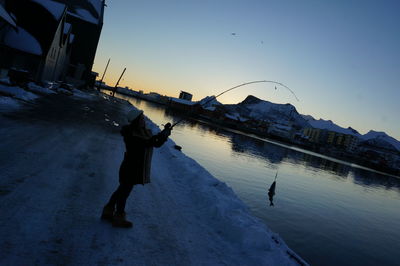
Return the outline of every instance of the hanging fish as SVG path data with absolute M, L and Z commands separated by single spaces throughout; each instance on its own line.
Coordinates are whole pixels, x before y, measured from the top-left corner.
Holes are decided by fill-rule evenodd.
M 275 179 L 273 183 L 271 185 L 268 191 L 269 200 L 270 202 L 270 206 L 274 206 L 273 199 L 273 198 L 275 194 L 276 184 L 277 172 L 276 174 Z

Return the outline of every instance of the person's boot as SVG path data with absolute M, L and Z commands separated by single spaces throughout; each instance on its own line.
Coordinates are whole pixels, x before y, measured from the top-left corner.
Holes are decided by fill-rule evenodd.
M 132 227 L 133 223 L 127 220 L 126 219 L 126 214 L 125 212 L 121 214 L 120 213 L 116 213 L 113 218 L 112 221 L 112 226 L 117 227 L 125 228 L 129 228 Z
M 113 221 L 114 213 L 114 206 L 112 206 L 106 205 L 103 209 L 102 216 L 101 214 L 101 219 L 106 220 L 111 222 Z

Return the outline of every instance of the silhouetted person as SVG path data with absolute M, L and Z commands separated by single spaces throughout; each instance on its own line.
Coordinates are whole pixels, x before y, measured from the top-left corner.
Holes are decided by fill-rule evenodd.
M 150 131 L 146 127 L 143 111 L 137 109 L 133 109 L 128 113 L 127 117 L 129 125 L 123 126 L 121 130 L 121 134 L 124 140 L 126 148 L 123 161 L 120 167 L 119 174 L 119 186 L 103 209 L 101 218 L 107 220 L 111 221 L 113 226 L 118 227 L 132 227 L 132 223 L 126 219 L 125 209 L 126 201 L 134 185 L 139 184 L 145 184 L 150 183 L 150 173 L 153 148 L 162 146 L 166 141 L 171 132 L 171 124 L 167 123 L 161 132 L 153 136 Z

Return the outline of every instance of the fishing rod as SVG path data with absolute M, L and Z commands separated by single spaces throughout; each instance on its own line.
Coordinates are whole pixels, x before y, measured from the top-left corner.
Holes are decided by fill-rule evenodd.
M 218 97 L 230 91 L 240 87 L 256 83 L 273 83 L 281 86 L 287 89 L 293 94 L 297 101 L 299 101 L 299 100 L 293 91 L 288 87 L 282 83 L 276 81 L 268 80 L 261 80 L 257 81 L 254 81 L 243 83 L 239 85 L 235 86 L 224 91 L 215 96 L 211 96 L 211 98 L 205 102 L 199 105 L 202 106 L 212 101 Z M 185 118 L 181 119 L 172 125 L 170 128 L 171 129 L 175 126 L 180 123 L 184 120 L 184 119 Z

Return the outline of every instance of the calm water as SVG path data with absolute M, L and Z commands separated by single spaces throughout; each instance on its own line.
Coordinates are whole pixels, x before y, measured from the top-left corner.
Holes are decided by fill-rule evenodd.
M 197 161 L 218 179 L 228 184 L 249 207 L 254 215 L 258 217 L 283 238 L 288 245 L 307 261 L 313 265 L 400 265 L 398 254 L 400 250 L 400 180 L 395 178 L 356 168 L 344 162 L 328 160 L 317 156 L 287 147 L 206 124 L 193 121 L 187 121 L 174 128 L 171 138 L 182 147 L 183 152 Z M 164 107 L 126 97 L 118 96 L 127 99 L 135 106 L 143 110 L 150 119 L 159 125 L 179 120 L 179 116 L 166 111 Z M 277 172 L 276 189 L 273 200 L 274 206 L 270 206 L 268 192 Z

